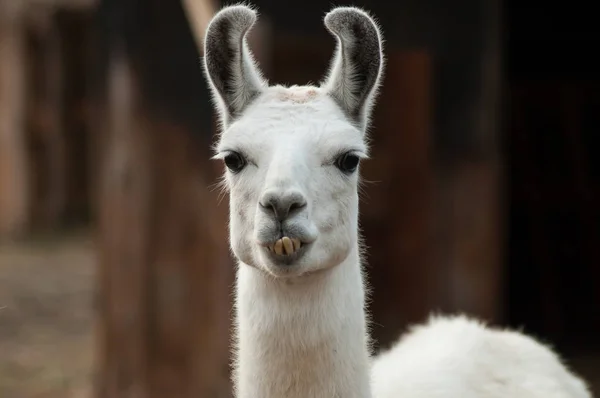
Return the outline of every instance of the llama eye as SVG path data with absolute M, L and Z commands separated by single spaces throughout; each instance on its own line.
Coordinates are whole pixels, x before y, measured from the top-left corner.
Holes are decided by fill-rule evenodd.
M 224 158 L 225 164 L 229 170 L 233 173 L 237 173 L 241 171 L 245 167 L 246 163 L 245 159 L 237 152 L 229 152 Z
M 343 172 L 349 174 L 355 171 L 358 166 L 360 160 L 358 156 L 350 152 L 347 152 L 340 156 L 336 161 L 336 166 Z

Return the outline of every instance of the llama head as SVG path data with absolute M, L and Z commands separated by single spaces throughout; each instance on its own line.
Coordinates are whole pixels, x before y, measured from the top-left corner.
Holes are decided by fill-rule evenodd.
M 366 131 L 370 114 L 383 69 L 382 42 L 377 24 L 365 12 L 353 7 L 337 7 L 324 17 L 325 26 L 337 40 L 337 47 L 328 76 L 319 86 L 269 86 L 255 64 L 245 38 L 256 19 L 256 11 L 244 5 L 228 6 L 216 14 L 208 26 L 205 41 L 204 67 L 223 129 L 216 150 L 215 159 L 223 159 L 226 166 L 224 181 L 230 193 L 230 242 L 233 252 L 240 261 L 277 277 L 293 277 L 333 267 L 341 263 L 356 246 L 358 239 L 358 169 L 360 159 L 367 157 Z

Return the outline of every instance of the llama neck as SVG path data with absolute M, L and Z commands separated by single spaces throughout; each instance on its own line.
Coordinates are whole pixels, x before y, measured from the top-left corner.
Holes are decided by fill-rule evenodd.
M 240 264 L 237 277 L 237 356 L 235 379 L 238 398 L 330 398 L 334 397 L 353 398 L 370 398 L 369 375 L 370 363 L 364 306 L 364 290 L 357 249 L 344 262 L 333 269 L 293 281 L 276 280 L 253 268 Z

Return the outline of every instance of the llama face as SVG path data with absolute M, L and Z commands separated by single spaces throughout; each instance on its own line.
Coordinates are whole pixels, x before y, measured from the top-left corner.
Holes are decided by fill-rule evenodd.
M 262 269 L 275 276 L 294 276 L 335 266 L 345 259 L 357 240 L 358 195 L 357 190 L 359 160 L 367 154 L 362 132 L 353 125 L 333 100 L 319 88 L 307 87 L 272 87 L 265 91 L 223 134 L 217 148 L 217 157 L 224 159 L 226 166 L 226 181 L 230 191 L 230 236 L 233 252 L 242 262 Z
M 244 263 L 263 270 L 277 277 L 293 277 L 333 267 L 342 262 L 357 243 L 358 194 L 357 189 L 359 159 L 366 157 L 365 132 L 383 64 L 380 34 L 377 26 L 365 12 L 351 7 L 339 7 L 327 14 L 324 20 L 326 27 L 339 41 L 329 75 L 319 87 L 269 87 L 254 63 L 246 44 L 245 36 L 256 20 L 256 12 L 248 7 L 239 5 L 225 8 L 215 15 L 206 31 L 204 67 L 223 129 L 215 158 L 222 159 L 227 167 L 225 181 L 230 193 L 230 241 L 234 254 Z

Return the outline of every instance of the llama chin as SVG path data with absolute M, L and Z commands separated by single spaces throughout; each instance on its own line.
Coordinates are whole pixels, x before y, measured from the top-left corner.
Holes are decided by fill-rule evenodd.
M 383 44 L 379 26 L 365 11 L 352 7 L 336 7 L 324 17 L 325 26 L 338 42 L 327 78 L 318 86 L 270 86 L 259 70 L 246 43 L 246 36 L 258 17 L 256 11 L 242 4 L 221 9 L 210 22 L 205 36 L 204 67 L 222 128 L 215 156 L 226 164 L 225 183 L 230 195 L 230 245 L 238 261 L 236 284 L 236 335 L 234 381 L 237 398 L 358 398 L 507 397 L 534 398 L 591 397 L 584 384 L 566 369 L 550 349 L 521 334 L 495 331 L 463 318 L 440 318 L 418 328 L 372 362 L 370 351 L 358 228 L 359 201 L 358 196 L 360 160 L 368 157 L 367 128 L 384 67 Z

